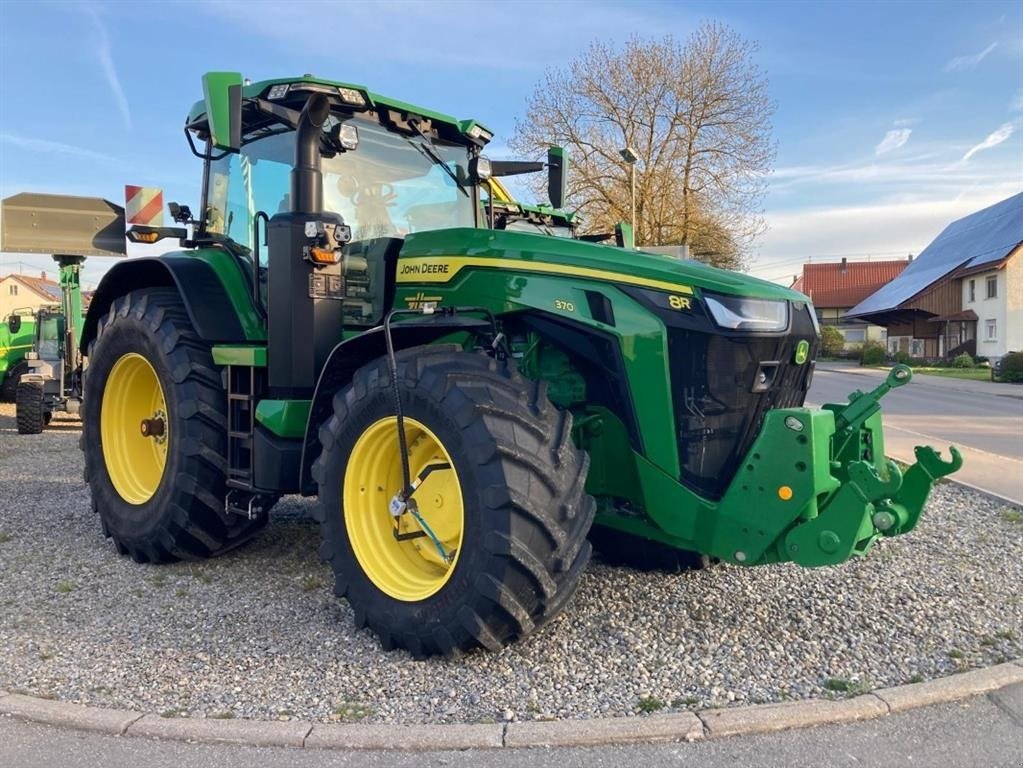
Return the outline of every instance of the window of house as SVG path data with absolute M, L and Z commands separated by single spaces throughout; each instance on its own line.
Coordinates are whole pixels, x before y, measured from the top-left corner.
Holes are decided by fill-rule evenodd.
M 863 343 L 866 339 L 866 329 L 844 329 L 843 333 L 846 343 Z
M 11 284 L 9 287 L 9 295 L 15 296 L 18 295 L 18 286 L 15 284 Z
M 986 292 L 987 298 L 997 298 L 997 276 L 989 276 L 986 280 Z
M 997 339 L 997 325 L 995 319 L 989 319 L 985 321 L 986 334 L 985 339 L 988 341 L 993 341 Z
M 976 281 L 974 279 L 970 279 L 968 284 L 969 292 L 969 302 L 975 302 L 976 290 L 975 292 L 976 284 L 975 286 Z

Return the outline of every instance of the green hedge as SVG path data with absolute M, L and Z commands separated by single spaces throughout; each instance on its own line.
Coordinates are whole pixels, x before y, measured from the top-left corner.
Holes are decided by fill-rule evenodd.
M 866 366 L 883 364 L 886 359 L 886 351 L 884 346 L 877 342 L 869 341 L 862 346 L 860 353 L 860 364 Z

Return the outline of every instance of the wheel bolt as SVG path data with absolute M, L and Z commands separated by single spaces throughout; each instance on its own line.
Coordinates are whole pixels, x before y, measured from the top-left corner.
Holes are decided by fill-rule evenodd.
M 159 418 L 153 418 L 149 419 L 142 419 L 140 429 L 142 436 L 147 437 L 162 437 L 165 431 L 165 424 L 163 419 Z

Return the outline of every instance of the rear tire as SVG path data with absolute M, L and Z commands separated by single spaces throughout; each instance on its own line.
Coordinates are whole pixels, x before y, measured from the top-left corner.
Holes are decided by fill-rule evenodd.
M 404 647 L 418 658 L 482 646 L 495 651 L 551 619 L 570 600 L 592 551 L 586 539 L 596 505 L 584 491 L 589 458 L 571 442 L 571 414 L 555 409 L 546 396 L 546 384 L 524 380 L 509 364 L 453 346 L 430 346 L 408 350 L 397 355 L 399 389 L 405 418 L 416 421 L 419 436 L 429 433 L 452 464 L 462 520 L 456 559 L 446 569 L 440 564 L 434 592 L 420 598 L 402 594 L 402 567 L 386 572 L 392 547 L 409 546 L 382 535 L 378 563 L 356 555 L 353 543 L 363 541 L 365 528 L 393 525 L 386 502 L 395 492 L 393 470 L 382 483 L 350 484 L 347 474 L 366 479 L 364 436 L 375 434 L 394 415 L 393 393 L 386 358 L 357 370 L 351 385 L 334 396 L 334 415 L 319 429 L 323 450 L 312 470 L 319 487 L 317 514 L 325 536 L 321 553 L 335 571 L 335 593 L 348 599 L 359 627 L 367 626 L 377 634 L 385 650 Z M 386 439 L 367 452 L 384 467 L 400 453 Z M 427 522 L 442 494 L 428 490 L 420 508 Z M 383 485 L 366 507 L 365 493 Z M 348 529 L 354 519 L 361 530 Z
M 198 559 L 216 555 L 243 543 L 263 527 L 266 516 L 251 520 L 225 511 L 226 479 L 226 396 L 209 345 L 197 336 L 176 290 L 150 287 L 115 299 L 107 315 L 100 320 L 95 341 L 90 345 L 84 385 L 82 447 L 94 511 L 99 514 L 104 534 L 112 539 L 118 551 L 140 562 L 167 562 L 179 559 Z M 151 438 L 140 437 L 140 422 L 119 404 L 141 400 L 163 404 L 154 413 L 162 414 L 166 428 L 163 464 L 152 458 Z M 104 394 L 113 380 L 113 393 L 126 386 L 133 396 L 105 401 Z M 149 456 L 142 464 L 135 464 L 135 455 Z M 110 445 L 104 448 L 104 433 Z
M 7 371 L 2 385 L 0 385 L 0 401 L 5 402 L 16 402 L 16 394 L 19 381 L 21 376 L 29 371 L 28 365 L 23 361 L 20 361 Z
M 42 432 L 49 419 L 44 406 L 44 388 L 42 382 L 29 381 L 19 383 L 16 392 L 16 417 L 17 429 L 20 434 L 38 434 Z
M 717 561 L 713 558 L 694 551 L 675 548 L 658 541 L 646 539 L 604 526 L 595 526 L 590 530 L 589 539 L 601 559 L 610 566 L 626 567 L 643 572 L 653 572 L 676 573 L 707 568 Z

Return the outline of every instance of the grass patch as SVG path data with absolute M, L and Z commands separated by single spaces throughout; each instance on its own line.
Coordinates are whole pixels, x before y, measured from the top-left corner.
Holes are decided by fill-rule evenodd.
M 179 598 L 183 598 L 188 596 L 188 590 L 184 588 L 178 588 L 175 592 L 175 596 Z
M 994 637 L 1001 640 L 1007 640 L 1011 641 L 1016 639 L 1016 634 L 1015 630 L 1011 629 L 1003 629 L 995 632 Z
M 12 535 L 5 532 L 0 532 L 0 544 L 7 543 L 13 539 Z
M 689 696 L 674 699 L 671 703 L 672 708 L 676 708 L 676 709 L 692 707 L 698 705 L 700 700 L 697 697 Z
M 951 658 L 957 660 L 961 660 L 965 657 L 964 652 L 956 648 L 951 648 L 946 654 Z
M 666 704 L 658 698 L 651 696 L 639 699 L 638 707 L 641 712 L 648 713 L 652 713 L 665 708 Z
M 321 589 L 324 585 L 323 579 L 317 575 L 305 575 L 301 582 L 301 588 L 303 592 L 309 592 Z
M 913 367 L 914 374 L 920 374 L 937 376 L 967 380 L 982 381 L 991 381 L 991 373 L 989 368 L 966 368 L 962 369 L 954 368 L 945 368 Z
M 213 577 L 204 571 L 200 570 L 192 569 L 191 574 L 193 578 L 202 583 L 208 585 L 213 582 Z
M 183 710 L 178 708 L 170 708 L 160 713 L 160 716 L 164 718 L 173 718 L 181 716 L 183 714 Z
M 925 678 L 920 673 L 916 673 L 910 677 L 908 682 L 914 684 L 923 682 Z
M 332 715 L 334 719 L 346 721 L 356 721 L 364 719 L 373 715 L 376 710 L 370 705 L 354 702 L 342 702 L 333 708 Z
M 859 681 L 843 678 L 827 678 L 824 683 L 824 688 L 829 691 L 836 693 L 842 693 L 852 695 L 859 695 L 867 693 L 871 690 L 869 683 L 865 681 Z
M 165 586 L 168 582 L 168 576 L 163 573 L 157 573 L 148 579 L 148 582 L 153 586 L 157 587 L 161 587 Z
M 235 719 L 235 714 L 231 711 L 226 710 L 213 713 L 210 717 L 214 719 Z
M 1001 510 L 1000 514 L 1003 520 L 1010 523 L 1023 524 L 1023 511 L 1016 509 L 1006 508 Z
M 62 581 L 57 583 L 55 589 L 58 593 L 63 594 L 68 594 L 72 592 L 76 589 L 76 584 L 71 581 Z

